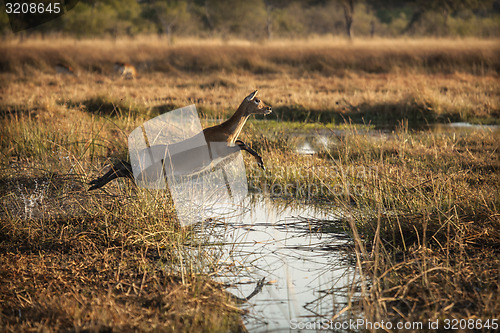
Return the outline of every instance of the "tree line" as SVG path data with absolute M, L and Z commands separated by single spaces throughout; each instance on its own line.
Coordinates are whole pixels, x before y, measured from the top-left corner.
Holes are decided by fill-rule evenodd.
M 348 38 L 363 37 L 436 36 L 440 37 L 451 36 L 498 37 L 500 33 L 500 0 L 80 0 L 73 9 L 59 18 L 32 29 L 27 33 L 58 34 L 82 37 L 110 36 L 115 37 L 154 33 L 171 41 L 178 36 L 257 39 L 290 38 L 301 38 L 313 35 L 342 35 Z M 0 31 L 5 34 L 9 31 L 9 22 L 4 10 L 0 16 Z

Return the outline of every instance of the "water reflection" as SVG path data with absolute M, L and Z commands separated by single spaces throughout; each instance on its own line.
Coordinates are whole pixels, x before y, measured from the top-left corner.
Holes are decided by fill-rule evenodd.
M 313 155 L 323 151 L 327 151 L 333 146 L 338 144 L 343 140 L 345 140 L 346 134 L 351 133 L 362 136 L 368 136 L 373 140 L 386 140 L 395 136 L 396 132 L 393 126 L 379 126 L 374 128 L 366 127 L 362 127 L 354 129 L 320 129 L 304 131 L 298 131 L 289 135 L 294 139 L 290 142 L 295 148 L 295 152 L 301 155 Z M 464 122 L 454 122 L 452 123 L 440 123 L 428 124 L 424 126 L 414 127 L 409 127 L 409 129 L 414 130 L 426 131 L 429 130 L 436 133 L 466 133 L 474 130 L 485 131 L 489 131 L 496 134 L 500 131 L 500 125 L 487 125 L 475 124 Z
M 242 306 L 249 313 L 245 318 L 245 324 L 250 332 L 289 331 L 291 323 L 327 320 L 340 311 L 348 301 L 350 287 L 354 278 L 354 264 L 351 260 L 351 242 L 345 233 L 338 230 L 338 217 L 309 206 L 297 207 L 278 206 L 270 199 L 265 200 L 261 198 L 248 206 L 246 210 L 223 219 L 208 230 L 212 244 L 222 245 L 225 250 L 219 260 L 223 265 L 217 276 L 220 281 L 228 285 L 227 291 L 239 298 L 245 298 L 254 291 L 257 282 L 264 277 L 267 283 L 260 292 Z
M 352 242 L 346 234 L 339 229 L 339 215 L 335 215 L 335 207 L 323 210 L 308 206 L 283 206 L 270 199 L 260 197 L 240 211 L 235 211 L 231 208 L 218 207 L 213 216 L 226 216 L 208 224 L 203 234 L 208 236 L 211 249 L 218 249 L 217 257 L 218 267 L 215 277 L 228 286 L 227 291 L 241 299 L 253 294 L 258 281 L 265 277 L 267 284 L 263 286 L 262 290 L 241 307 L 249 312 L 245 317 L 245 324 L 251 332 L 287 331 L 302 326 L 297 323 L 323 323 L 340 313 L 351 298 L 360 295 L 354 293 L 358 285 L 353 257 Z M 324 132 L 298 133 L 293 135 L 294 140 L 289 143 L 295 144 L 297 153 L 311 155 L 338 143 L 345 138 L 347 130 L 329 130 Z M 433 132 L 458 133 L 472 129 L 488 130 L 495 133 L 499 130 L 499 126 L 481 126 L 451 123 L 444 125 L 435 125 L 429 128 Z M 386 131 L 368 129 L 355 131 L 360 135 L 369 135 L 374 138 L 384 140 L 398 135 L 393 131 Z M 350 317 L 337 318 L 344 321 Z M 344 315 L 350 316 L 349 310 Z
M 464 122 L 453 122 L 455 123 L 438 124 L 434 124 L 430 125 L 430 128 L 434 131 L 446 131 L 461 130 L 459 129 L 465 130 L 469 129 L 478 130 L 476 129 L 483 130 L 500 130 L 500 126 L 498 125 L 491 125 L 475 124 Z

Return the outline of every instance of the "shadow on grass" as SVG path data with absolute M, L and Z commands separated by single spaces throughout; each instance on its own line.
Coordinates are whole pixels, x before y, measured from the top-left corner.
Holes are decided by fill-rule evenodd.
M 44 110 L 39 107 L 29 107 L 17 105 L 0 105 L 0 118 L 4 118 L 10 116 L 35 116 L 44 111 Z
M 432 123 L 441 122 L 449 122 L 466 121 L 457 114 L 451 114 L 447 113 L 437 114 L 432 107 L 412 101 L 410 102 L 404 101 L 393 103 L 378 103 L 374 104 L 364 103 L 354 106 L 343 100 L 338 102 L 330 109 L 310 109 L 306 108 L 301 105 L 279 106 L 273 108 L 273 113 L 270 117 L 275 117 L 281 121 L 315 122 L 326 123 L 343 123 L 348 122 L 356 124 L 370 124 L 378 126 L 384 126 L 392 128 L 397 126 L 403 121 L 407 121 L 409 126 L 413 128 L 420 128 Z
M 136 115 L 140 113 L 140 108 L 127 101 L 123 99 L 119 100 L 115 100 L 107 96 L 94 96 L 81 101 L 73 101 L 71 100 L 59 102 L 61 104 L 63 104 L 67 107 L 75 108 L 79 108 L 87 112 L 95 114 L 110 116 L 117 116 Z

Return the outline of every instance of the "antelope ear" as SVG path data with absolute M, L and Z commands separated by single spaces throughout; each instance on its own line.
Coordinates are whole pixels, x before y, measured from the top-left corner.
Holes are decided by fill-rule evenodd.
M 245 100 L 249 101 L 253 100 L 257 94 L 258 92 L 258 90 L 256 90 L 245 98 L 247 99 Z

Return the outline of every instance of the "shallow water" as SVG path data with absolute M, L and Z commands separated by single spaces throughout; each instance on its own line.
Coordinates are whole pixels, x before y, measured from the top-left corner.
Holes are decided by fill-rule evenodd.
M 214 207 L 213 214 L 218 217 L 207 225 L 202 233 L 208 237 L 209 247 L 218 251 L 216 257 L 218 271 L 213 272 L 215 278 L 228 286 L 227 291 L 239 299 L 243 300 L 253 293 L 259 281 L 264 278 L 266 283 L 260 292 L 240 306 L 249 313 L 244 316 L 244 323 L 250 332 L 271 332 L 288 331 L 305 327 L 313 327 L 320 328 L 343 309 L 349 301 L 358 296 L 359 282 L 356 277 L 352 240 L 340 229 L 339 216 L 335 212 L 335 207 L 317 208 L 313 206 L 295 204 L 286 206 L 271 199 L 260 196 L 236 210 L 232 207 Z M 342 130 L 299 133 L 295 135 L 296 152 L 300 154 L 313 155 L 320 149 L 336 143 L 347 133 Z M 456 133 L 472 130 L 487 130 L 493 133 L 499 131 L 499 126 L 480 126 L 463 123 L 452 123 L 429 128 L 434 132 Z M 383 140 L 396 134 L 392 131 L 364 129 L 358 131 L 360 135 L 369 135 Z M 352 314 L 347 310 L 341 320 L 351 319 Z
M 295 152 L 301 155 L 314 155 L 323 149 L 327 149 L 338 142 L 340 138 L 344 137 L 347 131 L 353 131 L 343 129 L 327 130 L 308 131 L 308 133 L 300 132 L 293 135 L 296 139 L 296 143 Z M 489 131 L 498 135 L 500 131 L 500 125 L 487 125 L 473 124 L 465 122 L 456 122 L 440 124 L 442 123 L 429 124 L 419 130 L 429 130 L 438 133 L 463 133 L 469 131 Z M 373 129 L 367 128 L 360 128 L 355 131 L 360 135 L 367 135 L 374 139 L 380 140 L 384 140 L 394 135 L 394 127 L 378 127 Z
M 446 130 L 444 131 L 457 130 L 465 130 L 469 129 L 478 130 L 491 130 L 495 131 L 500 130 L 500 125 L 490 125 L 474 124 L 466 122 L 457 122 L 453 123 L 439 124 L 434 124 L 430 125 L 430 128 L 434 131 L 441 131 Z
M 328 320 L 342 309 L 348 301 L 352 282 L 354 278 L 354 263 L 352 259 L 351 241 L 347 235 L 336 228 L 338 217 L 311 206 L 281 207 L 269 199 L 259 198 L 240 213 L 235 216 L 222 219 L 216 226 L 208 229 L 212 243 L 223 247 L 221 258 L 222 268 L 216 275 L 218 280 L 228 285 L 227 291 L 237 297 L 244 299 L 253 292 L 258 281 L 264 278 L 266 283 L 260 292 L 242 305 L 243 309 L 248 310 L 248 314 L 244 316 L 245 326 L 252 332 L 287 331 L 304 323 L 317 322 Z

